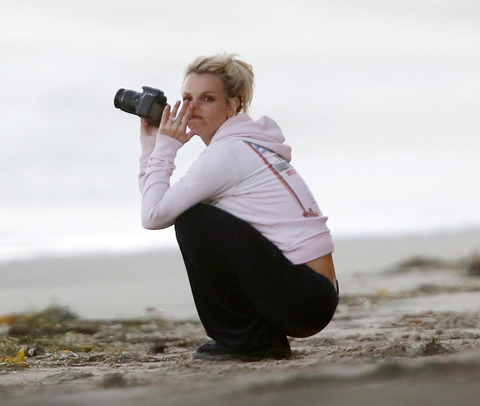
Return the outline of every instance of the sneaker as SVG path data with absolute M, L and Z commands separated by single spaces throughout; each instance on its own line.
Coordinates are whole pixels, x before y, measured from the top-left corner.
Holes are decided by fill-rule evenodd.
M 291 349 L 287 338 L 286 337 L 274 342 L 271 346 L 266 348 L 257 350 L 241 350 L 233 348 L 217 342 L 207 343 L 203 344 L 197 349 L 193 355 L 194 360 L 208 360 L 215 361 L 238 360 L 246 362 L 253 361 L 258 361 L 264 359 L 287 359 L 291 354 Z

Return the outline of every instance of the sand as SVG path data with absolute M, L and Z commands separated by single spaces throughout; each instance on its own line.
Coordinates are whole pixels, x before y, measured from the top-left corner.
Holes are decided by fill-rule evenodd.
M 68 317 L 61 323 L 45 324 L 30 322 L 22 325 L 22 319 L 6 320 L 0 328 L 0 356 L 13 356 L 23 343 L 32 351 L 25 364 L 0 362 L 0 405 L 153 405 L 421 405 L 478 405 L 480 394 L 480 276 L 473 272 L 478 233 L 466 233 L 458 244 L 448 243 L 450 253 L 441 247 L 451 236 L 439 240 L 439 235 L 422 237 L 426 255 L 423 261 L 410 259 L 422 253 L 419 239 L 412 250 L 398 252 L 401 238 L 394 247 L 384 240 L 364 240 L 352 247 L 370 247 L 370 253 L 381 252 L 370 264 L 355 258 L 354 249 L 350 249 L 350 258 L 340 258 L 336 265 L 350 262 L 349 271 L 340 276 L 341 303 L 333 321 L 324 331 L 310 338 L 291 340 L 293 354 L 290 359 L 252 362 L 229 361 L 225 362 L 195 361 L 191 357 L 196 346 L 208 339 L 197 319 L 170 318 L 156 308 L 130 318 L 125 313 L 120 318 Z M 86 263 L 119 266 L 116 258 L 66 259 L 56 261 L 46 260 L 36 267 L 47 271 L 64 266 L 85 268 Z M 59 284 L 72 293 L 71 285 L 59 271 Z M 18 271 L 27 264 L 10 264 L 8 269 Z M 135 257 L 121 263 L 127 267 L 134 266 Z M 14 281 L 7 271 L 6 280 L 14 290 Z M 188 295 L 181 298 L 188 308 Z M 41 332 L 34 338 L 33 327 Z M 91 295 L 90 301 L 96 304 L 97 298 Z M 94 285 L 91 279 L 83 285 Z

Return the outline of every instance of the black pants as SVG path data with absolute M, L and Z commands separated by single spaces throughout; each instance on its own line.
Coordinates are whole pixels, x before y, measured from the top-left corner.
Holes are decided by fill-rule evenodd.
M 198 204 L 178 217 L 175 224 L 176 235 L 184 260 L 199 316 L 208 336 L 221 343 L 237 349 L 254 350 L 267 347 L 275 341 L 286 336 L 307 337 L 320 331 L 331 321 L 338 303 L 338 294 L 330 280 L 304 265 L 293 265 L 274 244 L 246 222 L 220 209 L 204 204 Z

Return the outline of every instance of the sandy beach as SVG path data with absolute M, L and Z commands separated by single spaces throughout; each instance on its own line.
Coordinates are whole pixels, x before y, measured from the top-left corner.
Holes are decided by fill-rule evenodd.
M 177 255 L 155 253 L 117 257 L 47 259 L 3 264 L 0 268 L 2 273 L 0 329 L 0 405 L 153 405 L 385 405 L 477 405 L 480 397 L 480 269 L 480 231 L 464 231 L 460 233 L 439 233 L 420 236 L 337 241 L 336 260 L 340 283 L 341 302 L 334 320 L 324 331 L 310 338 L 291 340 L 293 355 L 288 359 L 253 362 L 219 362 L 193 361 L 192 354 L 197 346 L 208 339 L 196 318 L 181 262 Z

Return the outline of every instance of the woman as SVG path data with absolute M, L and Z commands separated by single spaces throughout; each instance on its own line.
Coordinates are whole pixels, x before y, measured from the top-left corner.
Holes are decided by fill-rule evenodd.
M 140 161 L 139 183 L 142 194 L 142 225 L 149 229 L 161 229 L 175 224 L 176 235 L 186 267 L 199 317 L 207 333 L 214 341 L 200 346 L 194 354 L 194 359 L 258 359 L 266 357 L 287 357 L 291 352 L 287 337 L 307 337 L 321 331 L 332 319 L 338 303 L 338 289 L 332 257 L 334 247 L 326 221 L 309 190 L 290 163 L 291 151 L 276 123 L 266 116 L 255 122 L 246 114 L 253 95 L 253 72 L 251 66 L 234 55 L 217 55 L 210 57 L 200 57 L 187 67 L 182 90 L 183 102 L 165 108 L 159 128 L 153 127 L 142 120 L 141 131 L 142 154 Z M 207 146 L 183 177 L 171 187 L 169 180 L 173 172 L 176 152 L 195 135 L 199 135 Z

